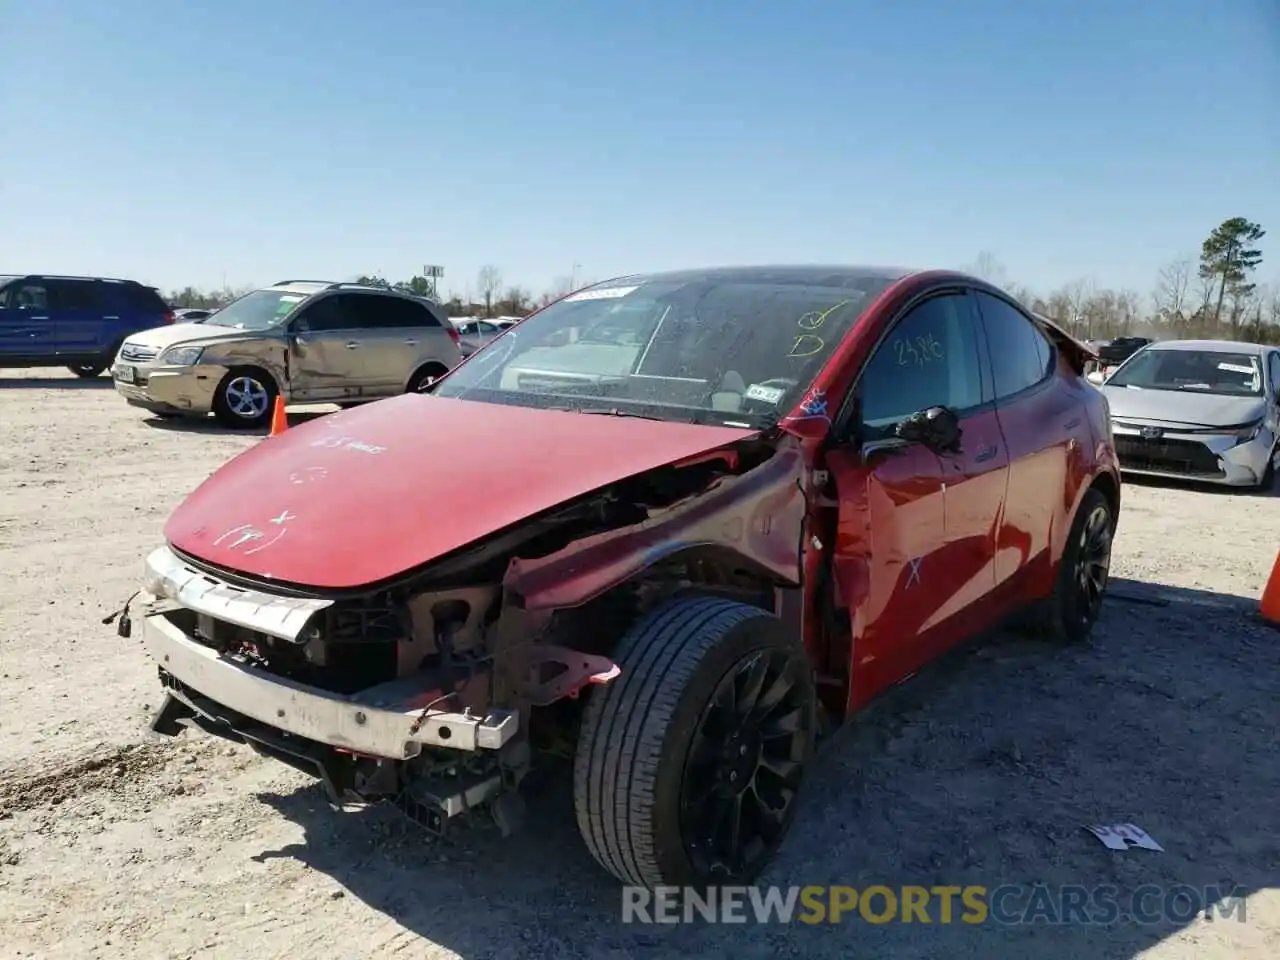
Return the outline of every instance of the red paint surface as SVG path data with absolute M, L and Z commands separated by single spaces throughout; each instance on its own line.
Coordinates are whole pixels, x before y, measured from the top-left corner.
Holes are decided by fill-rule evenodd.
M 427 562 L 528 517 L 611 483 L 753 434 L 747 430 L 535 409 L 408 394 L 314 420 L 268 439 L 223 466 L 179 507 L 166 524 L 165 537 L 174 547 L 201 560 L 248 574 L 311 587 L 348 588 L 380 581 Z M 236 543 L 249 531 L 262 537 Z

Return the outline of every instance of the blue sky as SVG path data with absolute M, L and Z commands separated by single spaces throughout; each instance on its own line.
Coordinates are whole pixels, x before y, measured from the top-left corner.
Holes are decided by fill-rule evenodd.
M 4 0 L 5 56 L 0 64 L 0 270 L 125 275 L 163 286 L 264 283 L 291 277 L 406 276 L 427 262 L 445 265 L 444 289 L 465 291 L 486 262 L 500 267 L 506 280 L 539 291 L 580 264 L 578 278 L 710 263 L 822 261 L 962 267 L 989 250 L 1015 279 L 1043 290 L 1080 277 L 1149 292 L 1159 264 L 1197 249 L 1206 232 L 1227 216 L 1244 215 L 1270 228 L 1260 281 L 1280 281 L 1280 9 L 1273 0 L 901 0 L 897 3 L 829 2 L 576 3 L 562 0 L 371 4 L 362 15 L 352 3 L 227 0 L 206 4 Z

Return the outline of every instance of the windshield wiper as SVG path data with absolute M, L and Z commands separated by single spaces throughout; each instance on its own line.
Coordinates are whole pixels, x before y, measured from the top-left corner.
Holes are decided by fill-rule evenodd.
M 624 410 L 617 408 L 573 408 L 565 408 L 575 412 L 583 414 L 638 418 L 643 419 L 665 422 L 665 418 L 641 414 Z

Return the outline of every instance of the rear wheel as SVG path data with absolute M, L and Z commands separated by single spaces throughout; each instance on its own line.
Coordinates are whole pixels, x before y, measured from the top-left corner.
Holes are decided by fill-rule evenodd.
M 703 887 L 712 883 L 748 883 L 762 871 L 784 839 L 794 817 L 798 793 L 816 740 L 817 700 L 811 670 L 802 647 L 775 616 L 758 608 L 719 598 L 696 596 L 673 600 L 644 617 L 623 637 L 617 656 L 622 675 L 610 685 L 591 691 L 575 757 L 575 810 L 580 831 L 595 860 L 622 882 L 652 887 L 666 885 Z
M 217 387 L 214 399 L 214 413 L 219 422 L 226 426 L 234 428 L 254 428 L 264 426 L 270 419 L 273 404 L 278 391 L 274 380 L 263 371 L 253 368 L 241 368 L 229 372 Z
M 106 364 L 87 364 L 83 365 L 72 365 L 67 368 L 79 377 L 87 379 L 99 376 L 106 368 Z
M 1031 622 L 1034 632 L 1063 643 L 1080 643 L 1088 638 L 1098 617 L 1108 584 L 1112 543 L 1115 529 L 1115 518 L 1108 498 L 1098 489 L 1090 489 L 1083 497 L 1072 523 L 1055 582 L 1053 593 L 1032 611 Z
M 414 373 L 409 382 L 405 392 L 413 393 L 424 392 L 432 379 L 443 375 L 448 372 L 448 368 L 440 364 L 428 364 Z

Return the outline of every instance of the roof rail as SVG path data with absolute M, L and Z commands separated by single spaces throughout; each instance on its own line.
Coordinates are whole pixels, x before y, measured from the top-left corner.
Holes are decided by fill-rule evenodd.
M 326 285 L 332 285 L 330 281 L 325 280 L 303 279 L 293 279 L 276 282 L 272 284 L 273 287 L 285 286 L 302 283 L 308 283 Z
M 121 278 L 95 276 L 75 275 L 65 275 L 42 273 L 30 273 L 25 276 L 37 277 L 42 279 L 65 280 L 77 280 L 109 282 L 141 285 L 139 281 Z

